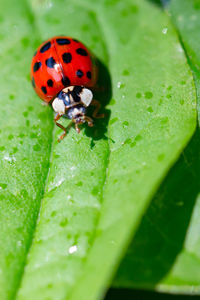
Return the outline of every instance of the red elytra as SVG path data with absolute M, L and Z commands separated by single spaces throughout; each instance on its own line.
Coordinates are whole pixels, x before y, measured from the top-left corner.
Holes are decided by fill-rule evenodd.
M 32 60 L 31 67 L 31 78 L 34 89 L 40 98 L 47 102 L 49 102 L 56 97 L 56 96 L 63 88 L 71 85 L 75 86 L 94 87 L 97 80 L 97 68 L 95 60 L 93 56 L 87 48 L 80 42 L 70 37 L 60 36 L 56 36 L 44 42 L 37 50 Z

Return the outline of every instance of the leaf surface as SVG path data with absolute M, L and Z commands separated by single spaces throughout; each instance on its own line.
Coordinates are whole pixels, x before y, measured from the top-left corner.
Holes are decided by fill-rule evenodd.
M 199 220 L 200 206 L 200 200 L 199 196 L 200 192 L 200 133 L 198 128 L 193 137 L 176 164 L 170 172 L 158 191 L 145 215 L 137 232 L 117 273 L 114 283 L 115 286 L 136 287 L 160 290 L 160 291 L 191 294 L 200 294 L 200 240 L 199 236 L 200 228 Z M 186 53 L 188 62 L 194 74 L 198 103 L 198 113 L 199 115 L 200 83 L 200 39 L 199 35 L 200 27 L 200 1 L 172 0 L 169 7 L 170 14 L 180 36 L 181 41 Z
M 177 158 L 194 131 L 196 121 L 195 104 L 195 91 L 192 77 L 180 44 L 167 16 L 152 4 L 145 1 L 66 1 L 33 1 L 28 3 L 20 1 L 16 11 L 13 0 L 4 1 L 2 12 L 1 33 L 8 22 L 17 22 L 9 29 L 12 40 L 2 40 L 2 55 L 0 59 L 2 68 L 1 93 L 2 110 L 0 111 L 2 123 L 1 134 L 1 207 L 0 222 L 2 226 L 0 262 L 1 272 L 1 282 L 0 299 L 6 299 L 35 299 L 98 299 L 107 287 L 115 269 L 152 196 L 170 167 Z M 104 104 L 109 101 L 106 120 L 97 120 L 93 129 L 84 128 L 79 136 L 73 128 L 62 143 L 58 144 L 57 139 L 61 129 L 53 128 L 52 113 L 50 107 L 43 107 L 32 89 L 28 76 L 31 54 L 40 41 L 59 34 L 70 35 L 83 41 L 101 61 L 100 75 L 105 86 L 105 92 L 97 94 Z M 109 91 L 112 87 L 112 100 Z M 63 124 L 67 124 L 67 120 L 62 120 Z

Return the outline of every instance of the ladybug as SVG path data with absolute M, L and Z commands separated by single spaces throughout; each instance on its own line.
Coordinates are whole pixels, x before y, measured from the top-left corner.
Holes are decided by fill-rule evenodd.
M 98 118 L 104 117 L 104 115 L 99 115 L 98 112 L 101 106 L 99 102 L 93 99 L 93 94 L 90 88 L 94 88 L 97 81 L 98 70 L 95 59 L 88 49 L 79 41 L 70 37 L 60 36 L 56 36 L 44 42 L 37 50 L 33 57 L 31 65 L 31 79 L 33 87 L 40 98 L 46 102 L 51 104 L 56 114 L 54 120 L 57 126 L 64 130 L 58 141 L 62 140 L 66 134 L 68 129 L 75 123 L 75 128 L 78 133 L 80 132 L 79 124 L 87 122 L 89 127 L 93 127 L 93 120 L 86 115 L 88 106 L 92 105 L 96 107 L 93 114 L 93 117 Z M 72 121 L 67 128 L 66 128 L 57 122 L 63 115 L 67 116 Z

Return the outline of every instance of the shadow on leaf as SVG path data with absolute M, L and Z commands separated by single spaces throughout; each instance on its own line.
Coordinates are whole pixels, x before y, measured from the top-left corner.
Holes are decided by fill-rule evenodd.
M 111 78 L 107 68 L 102 62 L 98 60 L 99 78 L 97 84 L 97 88 L 93 90 L 94 98 L 95 99 L 99 101 L 102 107 L 101 108 L 99 114 L 104 113 L 106 117 L 99 119 L 94 119 L 94 126 L 92 127 L 85 126 L 85 134 L 88 136 L 92 138 L 91 144 L 91 148 L 93 148 L 95 144 L 95 140 L 105 139 L 109 139 L 108 138 L 106 134 L 107 132 L 107 128 L 110 116 L 110 110 L 106 109 L 105 108 L 105 107 L 109 102 L 112 96 Z M 94 106 L 93 108 L 92 106 L 88 108 L 88 115 L 92 116 L 92 112 L 94 111 Z
M 120 299 L 127 300 L 151 300 L 149 299 L 158 300 L 169 300 L 173 299 L 178 300 L 189 300 L 194 299 L 198 297 L 199 299 L 199 296 L 196 296 L 192 295 L 193 296 L 185 295 L 176 295 L 160 293 L 153 292 L 149 291 L 122 289 L 110 289 L 107 294 L 105 298 L 105 300 L 122 300 Z

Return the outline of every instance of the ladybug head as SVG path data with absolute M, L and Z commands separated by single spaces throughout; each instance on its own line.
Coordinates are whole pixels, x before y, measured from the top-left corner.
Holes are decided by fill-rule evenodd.
M 85 123 L 86 108 L 83 105 L 79 104 L 80 105 L 77 105 L 68 109 L 67 113 L 67 117 L 70 119 L 74 121 L 74 123 L 81 124 L 81 123 Z
M 67 117 L 72 120 L 75 124 L 76 129 L 79 133 L 79 130 L 78 125 L 87 122 L 90 127 L 94 126 L 93 125 L 93 121 L 90 117 L 86 116 L 86 109 L 83 105 L 79 104 L 80 105 L 77 105 L 68 109 L 67 113 Z
M 75 127 L 79 133 L 78 125 L 87 122 L 89 126 L 93 127 L 93 121 L 90 117 L 86 116 L 86 109 L 90 104 L 92 102 L 93 96 L 92 92 L 88 89 L 82 86 L 71 86 L 64 88 L 57 96 L 52 103 L 52 108 L 53 106 L 54 111 L 60 115 L 65 115 L 75 123 Z

